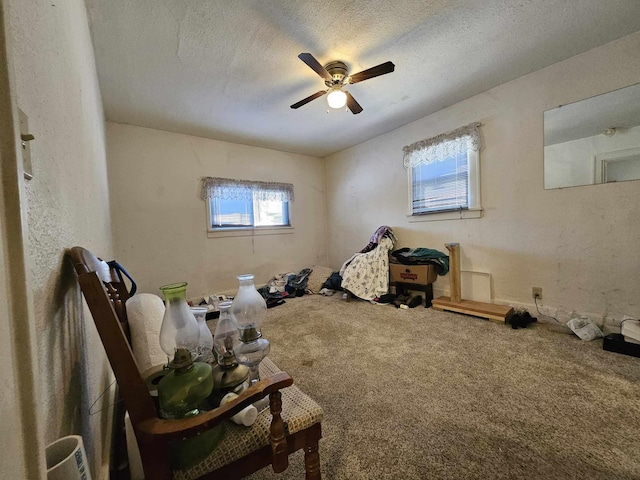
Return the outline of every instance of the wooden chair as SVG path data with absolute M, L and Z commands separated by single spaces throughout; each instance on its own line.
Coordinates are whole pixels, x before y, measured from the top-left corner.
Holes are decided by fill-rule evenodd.
M 239 479 L 269 465 L 276 473 L 284 471 L 288 466 L 288 455 L 300 449 L 304 449 L 306 480 L 320 480 L 318 444 L 321 434 L 322 409 L 311 399 L 294 386 L 292 378 L 286 372 L 281 372 L 266 358 L 262 372 L 272 374 L 251 387 L 236 399 L 221 407 L 190 418 L 175 420 L 162 419 L 138 369 L 133 354 L 117 313 L 128 299 L 128 293 L 119 276 L 104 262 L 83 247 L 73 247 L 69 253 L 78 275 L 78 280 L 92 315 L 117 381 L 125 406 L 129 413 L 140 451 L 145 476 L 148 480 Z M 171 444 L 200 434 L 222 424 L 227 423 L 224 439 L 205 459 L 186 469 L 172 470 L 169 460 Z M 228 420 L 243 408 L 268 395 L 271 409 L 261 412 L 252 428 L 234 425 Z

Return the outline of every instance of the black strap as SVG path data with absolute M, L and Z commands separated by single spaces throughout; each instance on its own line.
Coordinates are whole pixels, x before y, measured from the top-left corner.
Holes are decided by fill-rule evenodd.
M 128 273 L 116 260 L 113 260 L 106 263 L 116 271 L 121 282 L 125 283 L 122 275 L 123 274 L 128 278 L 131 283 L 131 287 L 129 293 L 130 297 L 134 295 L 137 290 L 137 285 L 133 279 Z

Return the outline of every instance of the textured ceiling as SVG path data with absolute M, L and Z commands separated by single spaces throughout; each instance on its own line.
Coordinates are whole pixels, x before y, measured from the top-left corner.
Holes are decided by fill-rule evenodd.
M 277 0 L 87 0 L 99 79 L 107 120 L 322 157 L 362 142 L 510 80 L 640 30 L 640 0 L 419 0 L 390 2 L 386 0 Z M 288 106 L 324 88 L 323 80 L 296 56 L 303 52 L 312 53 L 322 64 L 342 59 L 354 73 L 390 60 L 396 65 L 395 72 L 349 86 L 349 90 L 365 110 L 357 116 L 343 110 L 328 112 L 324 97 L 293 111 Z

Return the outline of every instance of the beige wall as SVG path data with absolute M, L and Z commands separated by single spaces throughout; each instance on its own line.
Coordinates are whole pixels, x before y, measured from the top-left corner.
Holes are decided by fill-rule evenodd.
M 24 184 L 21 180 L 22 174 L 21 162 L 18 158 L 17 125 L 15 103 L 10 94 L 12 90 L 12 78 L 7 60 L 8 43 L 5 39 L 5 28 L 4 5 L 0 0 L 0 252 L 0 295 L 3 300 L 0 304 L 0 363 L 3 367 L 0 371 L 0 404 L 12 406 L 10 415 L 5 415 L 2 422 L 2 434 L 0 438 L 0 471 L 5 478 L 40 478 L 44 472 L 43 441 L 37 433 L 40 422 L 40 413 L 34 404 L 37 393 L 39 377 L 35 349 L 35 330 L 29 321 L 32 302 L 27 277 L 28 273 L 23 240 L 26 234 L 23 222 L 23 210 L 20 200 L 24 195 Z
M 189 297 L 237 289 L 236 274 L 254 273 L 257 283 L 266 283 L 274 274 L 293 271 L 326 262 L 327 253 L 323 162 L 318 158 L 114 123 L 107 123 L 107 145 L 114 238 L 117 257 L 137 281 L 142 291 L 159 294 L 158 287 L 167 283 L 187 280 Z M 200 197 L 201 179 L 209 176 L 290 183 L 294 185 L 295 200 L 292 204 L 292 218 L 295 231 L 291 234 L 214 238 L 207 238 L 206 205 Z
M 29 266 L 38 362 L 40 371 L 38 395 L 35 399 L 42 421 L 40 436 L 45 444 L 67 434 L 79 434 L 83 436 L 95 479 L 106 478 L 109 444 L 109 395 L 100 396 L 111 382 L 111 373 L 90 315 L 83 305 L 73 269 L 64 256 L 65 250 L 75 245 L 84 245 L 102 256 L 111 257 L 112 247 L 104 136 L 104 121 L 84 3 L 80 0 L 61 2 L 41 2 L 34 0 L 5 0 L 8 10 L 9 55 L 15 76 L 14 102 L 29 116 L 30 131 L 35 137 L 32 146 L 33 179 L 25 183 L 24 211 L 28 237 L 25 245 Z M 89 406 L 97 400 L 94 410 L 104 409 L 101 413 L 89 416 Z
M 461 242 L 462 269 L 492 273 L 494 299 L 499 302 L 531 305 L 531 286 L 543 287 L 543 302 L 553 312 L 559 308 L 561 314 L 574 310 L 601 316 L 639 315 L 640 216 L 637 209 L 640 198 L 640 181 L 543 191 L 543 112 L 553 107 L 636 83 L 640 78 L 640 32 L 526 76 L 459 103 L 360 145 L 328 157 L 326 166 L 330 263 L 338 264 L 367 243 L 369 235 L 381 224 L 392 226 L 400 238 L 397 246 L 430 247 L 445 251 L 444 242 Z M 480 121 L 484 145 L 481 154 L 482 201 L 485 212 L 481 219 L 410 223 L 405 216 L 408 209 L 406 172 L 402 166 L 402 146 L 476 121 Z M 448 288 L 448 276 L 436 283 L 439 291 Z

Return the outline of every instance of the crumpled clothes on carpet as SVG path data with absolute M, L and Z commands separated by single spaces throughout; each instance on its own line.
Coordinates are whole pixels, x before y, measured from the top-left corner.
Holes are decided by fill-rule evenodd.
M 322 288 L 323 289 L 338 291 L 342 290 L 341 284 L 342 282 L 342 278 L 339 272 L 336 271 L 331 274 L 329 278 L 323 283 Z
M 266 304 L 268 309 L 281 305 L 287 302 L 284 301 L 286 300 L 275 298 L 269 298 L 267 299 L 266 300 Z
M 291 278 L 295 278 L 296 274 L 293 272 L 288 273 L 280 274 L 275 276 L 267 282 L 268 292 L 272 294 L 279 292 L 284 292 L 286 286 Z
M 275 299 L 288 297 L 301 296 L 305 294 L 305 290 L 307 285 L 309 276 L 312 271 L 310 268 L 305 268 L 297 274 L 293 272 L 278 274 L 271 278 L 264 287 L 258 288 L 258 292 L 266 299 L 276 298 Z

